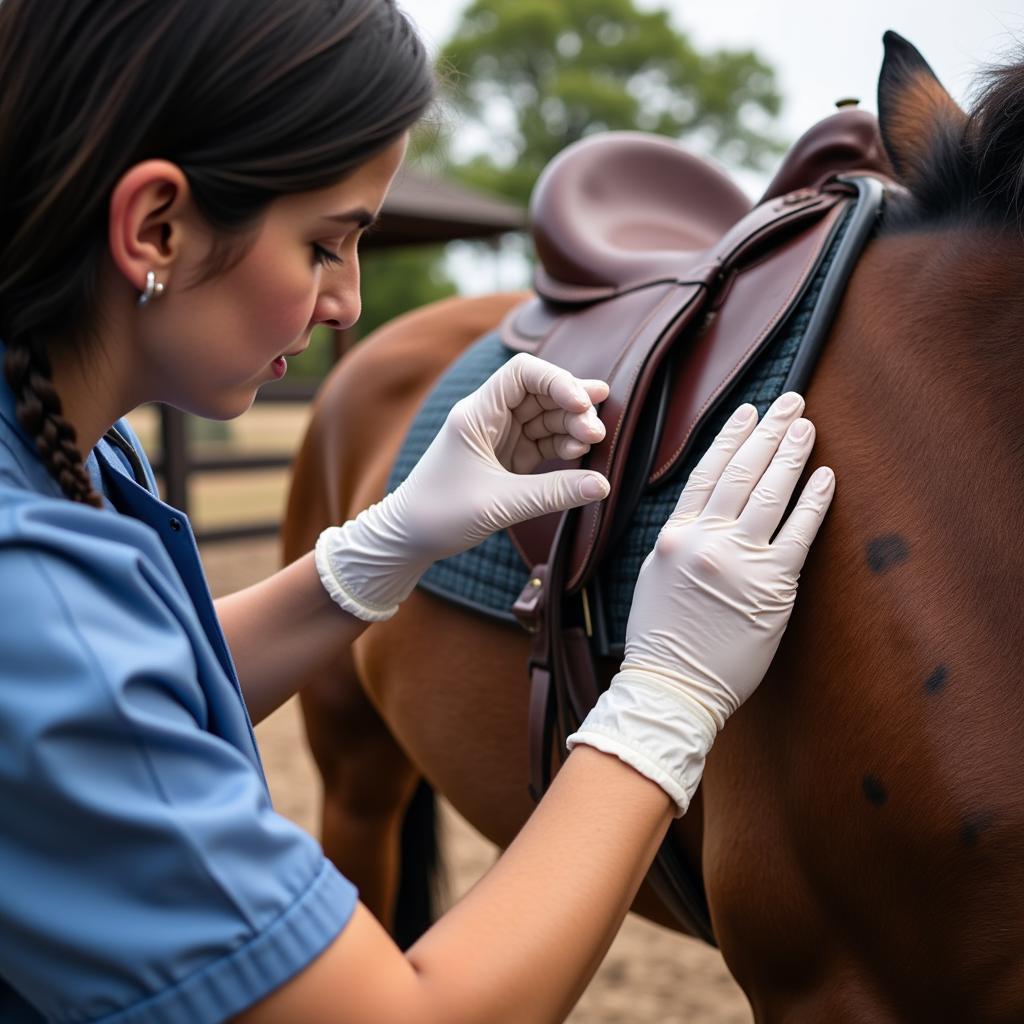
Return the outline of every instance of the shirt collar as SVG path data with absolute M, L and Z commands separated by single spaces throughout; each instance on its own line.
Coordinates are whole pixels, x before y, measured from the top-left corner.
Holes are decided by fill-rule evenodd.
M 0 339 L 0 416 L 5 420 L 13 434 L 34 454 L 36 453 L 34 441 L 18 421 L 15 412 L 15 397 L 7 380 L 6 373 L 3 372 L 3 367 L 6 357 L 7 345 Z

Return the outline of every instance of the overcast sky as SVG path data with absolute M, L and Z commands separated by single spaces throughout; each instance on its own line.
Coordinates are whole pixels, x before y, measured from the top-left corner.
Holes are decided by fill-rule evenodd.
M 1024 51 L 1024 0 L 854 0 L 841 6 L 816 0 L 705 0 L 701 3 L 685 3 L 680 0 L 636 0 L 641 9 L 669 8 L 677 26 L 686 31 L 699 48 L 753 48 L 775 68 L 784 103 L 779 127 L 790 140 L 833 111 L 835 99 L 857 96 L 863 108 L 877 112 L 876 87 L 883 51 L 881 39 L 885 29 L 893 28 L 917 47 L 955 99 L 965 106 L 969 101 L 972 78 L 983 65 Z M 453 32 L 466 0 L 399 0 L 434 50 Z M 521 284 L 521 264 L 513 258 L 492 275 L 477 276 L 469 291 Z M 473 256 L 459 256 L 457 245 L 452 267 L 464 288 L 472 277 Z M 771 175 L 738 175 L 738 183 L 755 199 Z

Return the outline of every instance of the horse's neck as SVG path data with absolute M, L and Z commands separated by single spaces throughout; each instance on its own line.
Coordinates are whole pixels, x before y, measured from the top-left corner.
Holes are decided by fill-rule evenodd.
M 980 519 L 997 522 L 1021 513 L 1024 491 L 1024 242 L 1018 239 L 1014 247 L 999 237 L 936 232 L 883 238 L 870 248 L 853 279 L 844 314 L 829 345 L 848 363 L 843 387 L 852 392 L 866 414 L 877 419 L 876 431 L 890 453 L 879 468 L 884 473 L 909 471 L 917 512 L 972 533 Z M 971 499 L 958 506 L 950 503 L 955 492 Z M 1012 547 L 1019 550 L 1024 542 L 1024 530 Z
M 869 606 L 856 614 L 920 639 L 922 669 L 942 662 L 941 643 L 923 638 L 945 637 L 975 658 L 999 660 L 998 673 L 1009 672 L 1017 656 L 1007 638 L 1019 635 L 1022 623 L 1021 589 L 1024 578 L 1024 275 L 1024 246 L 1000 239 L 971 237 L 951 232 L 885 237 L 871 245 L 857 268 L 809 394 L 809 413 L 820 427 L 816 461 L 829 461 L 837 471 L 838 487 L 832 514 L 837 581 Z

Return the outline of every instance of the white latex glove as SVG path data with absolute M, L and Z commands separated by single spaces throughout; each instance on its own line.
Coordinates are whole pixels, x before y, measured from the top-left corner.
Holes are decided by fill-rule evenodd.
M 692 473 L 673 512 L 641 568 L 630 609 L 623 665 L 567 746 L 584 743 L 617 756 L 663 787 L 683 814 L 699 782 L 707 752 L 726 720 L 755 690 L 773 659 L 794 604 L 800 570 L 834 493 L 834 474 L 823 466 L 812 475 L 788 519 L 771 542 L 809 456 L 814 437 L 813 424 L 798 417 L 804 405 L 802 397 L 788 392 L 774 403 L 759 426 L 754 406 L 744 405 L 736 411 Z
M 607 397 L 608 387 L 604 381 L 578 379 L 566 371 L 532 355 L 519 353 L 452 408 L 443 426 L 408 476 L 396 490 L 346 524 L 322 531 L 315 548 L 316 567 L 327 591 L 340 606 L 366 621 L 389 619 L 432 562 L 466 550 L 498 530 L 540 515 L 582 505 L 607 497 L 609 485 L 605 477 L 594 471 L 565 469 L 539 474 L 531 473 L 546 458 L 577 459 L 604 438 L 605 430 L 593 405 Z

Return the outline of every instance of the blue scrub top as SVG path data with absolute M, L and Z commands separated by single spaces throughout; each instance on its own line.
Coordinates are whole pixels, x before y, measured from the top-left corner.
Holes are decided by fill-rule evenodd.
M 335 870 L 312 837 L 274 811 L 228 647 L 219 626 L 187 517 L 158 499 L 152 469 L 130 427 L 122 419 L 116 426 L 138 452 L 151 493 L 135 481 L 128 456 L 104 439 L 85 462 L 106 503 L 103 511 L 67 500 L 36 454 L 33 443 L 14 416 L 14 400 L 2 371 L 4 347 L 0 342 L 0 1021 L 198 1024 L 223 1020 L 249 1007 L 310 963 L 344 927 L 356 905 L 356 889 Z

